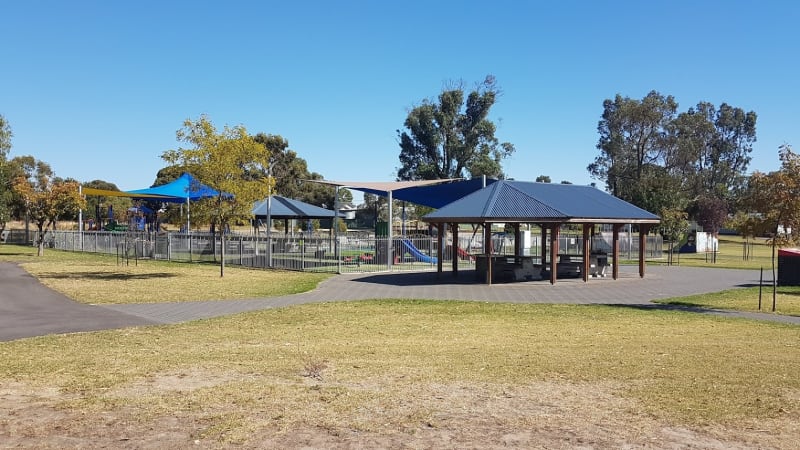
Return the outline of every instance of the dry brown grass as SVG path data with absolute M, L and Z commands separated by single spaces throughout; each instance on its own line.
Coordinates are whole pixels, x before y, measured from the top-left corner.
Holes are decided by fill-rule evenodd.
M 179 439 L 253 446 L 336 446 L 349 441 L 394 447 L 416 442 L 418 446 L 451 446 L 486 447 L 495 438 L 523 445 L 569 446 L 669 445 L 675 434 L 713 449 L 717 440 L 728 446 L 758 443 L 780 447 L 794 441 L 800 416 L 800 331 L 798 327 L 672 312 L 589 306 L 523 305 L 388 300 L 299 306 L 177 325 L 38 338 L 0 344 L 0 383 L 19 397 L 23 393 L 64 416 L 65 433 L 78 434 L 109 421 L 141 430 L 166 420 L 184 433 Z M 768 425 L 785 431 L 783 437 L 770 437 L 757 431 Z M 8 418 L 0 429 L 24 426 Z

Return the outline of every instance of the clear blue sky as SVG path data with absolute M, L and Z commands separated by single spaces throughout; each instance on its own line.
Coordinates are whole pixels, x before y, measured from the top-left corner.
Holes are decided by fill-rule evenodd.
M 725 103 L 758 113 L 757 137 L 750 170 L 770 171 L 778 168 L 777 147 L 786 142 L 800 149 L 800 3 L 793 1 L 550 2 L 518 1 L 309 1 L 287 2 L 255 1 L 5 1 L 0 8 L 0 112 L 9 122 L 14 133 L 11 156 L 31 155 L 50 164 L 57 175 L 82 181 L 107 180 L 126 190 L 148 187 L 163 164 L 160 154 L 179 145 L 174 136 L 184 120 L 207 114 L 218 127 L 243 124 L 250 133 L 281 134 L 314 171 L 331 180 L 392 181 L 399 165 L 397 135 L 410 108 L 426 98 L 435 98 L 450 81 L 462 80 L 470 87 L 492 73 L 504 92 L 492 112 L 499 140 L 513 142 L 518 152 L 503 164 L 509 177 L 530 181 L 540 175 L 584 185 L 592 182 L 585 168 L 597 155 L 597 127 L 603 100 L 619 94 L 640 99 L 653 89 L 676 98 L 681 112 L 700 102 Z

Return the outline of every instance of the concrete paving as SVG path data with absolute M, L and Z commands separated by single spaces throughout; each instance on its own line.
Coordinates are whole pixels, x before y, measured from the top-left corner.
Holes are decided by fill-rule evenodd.
M 619 279 L 593 278 L 586 283 L 579 279 L 560 280 L 553 286 L 547 280 L 488 285 L 475 283 L 474 270 L 462 270 L 456 278 L 452 273 L 412 272 L 337 275 L 321 283 L 317 289 L 304 293 L 280 297 L 256 299 L 91 306 L 79 304 L 43 286 L 14 264 L 0 263 L 0 341 L 40 335 L 157 324 L 167 324 L 306 303 L 371 299 L 375 298 L 432 299 L 524 303 L 604 304 L 627 305 L 644 308 L 674 309 L 732 317 L 800 324 L 800 317 L 782 316 L 765 313 L 746 313 L 671 306 L 654 304 L 652 300 L 758 285 L 758 271 L 684 267 L 649 266 L 645 278 L 639 278 L 636 267 L 621 266 Z

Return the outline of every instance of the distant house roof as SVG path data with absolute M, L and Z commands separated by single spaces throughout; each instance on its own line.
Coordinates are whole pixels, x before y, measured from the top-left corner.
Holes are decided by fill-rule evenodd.
M 271 219 L 319 218 L 334 218 L 334 211 L 323 208 L 300 201 L 278 196 L 272 196 L 271 202 L 265 199 L 255 204 L 251 212 L 257 217 L 267 217 L 268 206 L 271 206 L 270 213 Z
M 591 186 L 500 180 L 484 188 L 458 199 L 423 217 L 423 221 L 436 223 L 443 222 L 476 223 L 497 222 L 542 223 L 546 222 L 601 223 L 658 223 L 661 219 L 653 214 Z

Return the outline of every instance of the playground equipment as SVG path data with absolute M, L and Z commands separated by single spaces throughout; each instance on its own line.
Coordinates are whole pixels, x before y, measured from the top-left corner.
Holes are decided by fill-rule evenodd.
M 430 264 L 437 264 L 437 258 L 427 255 L 423 253 L 408 239 L 402 239 L 401 242 L 405 248 L 412 256 L 412 257 L 418 261 Z

